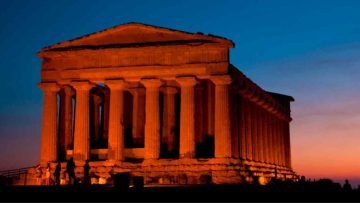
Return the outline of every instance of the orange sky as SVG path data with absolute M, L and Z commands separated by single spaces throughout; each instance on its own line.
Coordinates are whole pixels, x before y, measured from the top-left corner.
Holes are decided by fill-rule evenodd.
M 360 78 L 360 44 L 344 44 L 340 46 L 329 47 L 308 53 L 304 55 L 283 60 L 276 60 L 256 65 L 253 70 L 248 71 L 249 75 L 260 85 L 272 91 L 285 93 L 293 96 L 296 100 L 292 104 L 291 141 L 292 163 L 293 167 L 296 172 L 309 178 L 332 178 L 344 182 L 345 178 L 350 179 L 352 184 L 360 185 Z M 263 74 L 258 74 L 259 70 Z

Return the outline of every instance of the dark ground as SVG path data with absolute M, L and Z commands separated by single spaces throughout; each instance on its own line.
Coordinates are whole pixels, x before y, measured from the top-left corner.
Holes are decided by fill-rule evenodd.
M 236 202 L 251 201 L 264 202 L 273 201 L 277 202 L 286 201 L 319 201 L 324 202 L 345 201 L 360 202 L 360 190 L 344 190 L 338 185 L 322 183 L 284 183 L 282 182 L 265 186 L 253 185 L 220 185 L 187 187 L 154 187 L 134 188 L 112 187 L 98 185 L 86 186 L 26 186 L 0 187 L 0 201 L 51 202 L 79 201 L 88 202 L 100 201 L 103 202 L 110 201 L 133 202 L 137 201 L 174 202 L 181 202 L 194 201 L 211 202 L 218 201 L 225 202 L 229 201 Z

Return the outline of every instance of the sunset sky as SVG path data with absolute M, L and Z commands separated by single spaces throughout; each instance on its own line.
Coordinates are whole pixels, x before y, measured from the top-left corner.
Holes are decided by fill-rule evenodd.
M 225 37 L 234 41 L 236 47 L 231 50 L 230 61 L 257 84 L 267 90 L 291 95 L 296 99 L 292 104 L 291 140 L 292 164 L 296 172 L 309 178 L 330 178 L 343 184 L 346 177 L 354 187 L 360 184 L 360 1 L 340 0 L 281 1 L 275 0 L 252 1 L 228 0 L 214 1 L 191 0 L 187 1 L 157 0 L 94 0 L 90 1 L 72 0 L 51 1 L 19 0 L 0 0 L 0 78 L 2 89 L 0 104 L 0 170 L 37 165 L 39 158 L 41 119 L 43 94 L 36 84 L 40 81 L 41 60 L 35 55 L 43 47 L 128 22 L 137 22 L 191 32 L 201 32 Z

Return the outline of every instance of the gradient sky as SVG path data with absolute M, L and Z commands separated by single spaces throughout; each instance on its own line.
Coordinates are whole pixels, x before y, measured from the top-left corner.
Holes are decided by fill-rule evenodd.
M 352 1 L 342 0 L 337 1 L 323 0 L 300 1 L 278 0 L 249 1 L 231 0 L 213 1 L 190 0 L 186 1 L 156 0 L 94 0 L 90 1 L 72 0 L 51 1 L 19 0 L 0 0 L 0 78 L 2 89 L 0 104 L 0 170 L 37 165 L 39 156 L 42 103 L 42 91 L 36 86 L 40 79 L 41 60 L 35 55 L 42 47 L 128 22 L 138 22 L 192 32 L 210 33 L 232 39 L 236 45 L 231 51 L 231 62 L 254 81 L 266 90 L 292 95 L 296 100 L 292 105 L 291 142 L 293 167 L 296 172 L 309 178 L 331 178 L 342 183 L 347 177 L 354 186 L 360 184 L 360 14 L 360 1 L 356 0 Z

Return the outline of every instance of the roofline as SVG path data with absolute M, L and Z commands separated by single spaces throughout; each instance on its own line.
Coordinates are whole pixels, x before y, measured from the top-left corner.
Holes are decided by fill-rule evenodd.
M 104 33 L 106 31 L 113 30 L 121 26 L 130 26 L 139 25 L 148 27 L 153 28 L 163 29 L 168 31 L 172 31 L 186 34 L 202 36 L 209 38 L 214 39 L 225 41 L 230 45 L 230 48 L 233 48 L 235 45 L 233 41 L 224 37 L 216 36 L 211 34 L 205 35 L 200 32 L 194 33 L 179 30 L 168 28 L 153 25 L 135 22 L 127 22 L 129 23 L 120 24 L 115 26 L 91 33 L 87 34 L 68 40 L 56 43 L 52 45 L 43 48 L 38 52 L 38 56 L 41 52 L 44 52 L 50 50 L 55 47 L 55 48 L 59 48 L 55 46 L 57 46 L 63 43 L 70 42 L 81 39 L 85 39 L 88 37 Z
M 296 100 L 291 96 L 290 95 L 286 95 L 274 92 L 266 91 L 267 93 L 279 96 L 288 98 L 289 100 L 293 102 L 294 101 Z

